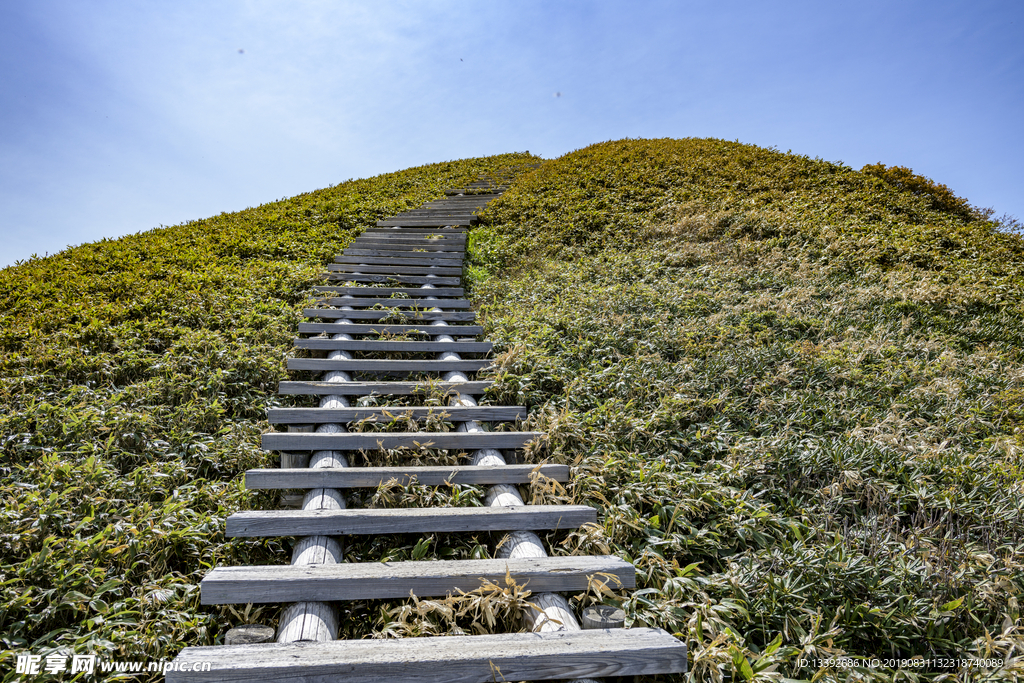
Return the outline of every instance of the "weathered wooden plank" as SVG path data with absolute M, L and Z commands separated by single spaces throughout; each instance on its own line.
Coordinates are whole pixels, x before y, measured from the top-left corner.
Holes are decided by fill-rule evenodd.
M 305 370 L 317 372 L 342 371 L 387 374 L 442 372 L 460 371 L 465 372 L 477 372 L 490 368 L 494 360 L 486 359 L 434 360 L 430 359 L 397 360 L 387 359 L 321 359 L 295 358 L 287 360 L 287 368 L 294 371 Z
M 358 238 L 350 243 L 346 249 L 406 250 L 421 249 L 426 253 L 433 252 L 439 252 L 443 253 L 452 252 L 465 253 L 465 242 L 460 242 L 445 240 L 439 242 L 424 240 L 402 239 L 391 238 L 371 239 Z
M 317 350 L 379 351 L 384 352 L 438 352 L 451 351 L 459 353 L 488 353 L 493 349 L 493 343 L 489 342 L 454 341 L 455 342 L 416 341 L 343 340 L 339 339 L 308 338 L 295 339 L 295 347 Z
M 366 282 L 422 284 L 445 285 L 461 285 L 461 277 L 433 277 L 406 275 L 366 274 L 324 273 L 321 275 L 330 280 L 346 282 Z
M 313 300 L 320 305 L 362 307 L 371 307 L 379 305 L 391 308 L 406 308 L 411 307 L 426 308 L 437 307 L 445 309 L 468 309 L 472 306 L 469 301 L 464 299 L 450 299 L 428 300 L 424 298 L 410 299 L 380 298 L 375 299 L 354 297 L 350 298 L 338 297 L 314 298 Z
M 429 251 L 423 250 L 417 251 L 418 247 L 410 245 L 398 245 L 369 249 L 358 247 L 347 247 L 343 252 L 335 256 L 335 263 L 386 263 L 415 264 L 416 261 L 428 261 L 430 265 L 446 265 L 450 267 L 460 267 L 464 261 L 465 253 L 463 249 L 444 251 Z M 361 259 L 356 262 L 351 259 Z M 437 263 L 444 261 L 451 263 Z
M 433 415 L 444 416 L 448 421 L 455 422 L 473 420 L 477 421 L 500 422 L 513 421 L 526 417 L 527 411 L 524 406 L 381 406 L 338 408 L 272 408 L 268 410 L 268 419 L 271 424 L 309 424 L 344 423 L 376 417 L 383 422 L 389 422 L 394 417 L 406 416 L 415 419 L 420 419 Z
M 357 248 L 349 247 L 340 255 L 335 258 L 360 256 L 361 257 L 415 259 L 428 258 L 434 260 L 446 260 L 461 263 L 464 259 L 464 250 L 450 251 L 429 250 L 419 247 L 410 245 L 406 249 L 400 245 L 396 247 L 372 248 Z
M 495 383 L 490 380 L 463 382 L 352 382 L 336 383 L 309 381 L 283 381 L 278 384 L 278 395 L 311 395 L 376 396 L 430 394 L 433 390 L 448 394 L 459 393 L 474 395 L 481 395 Z
M 429 229 L 373 228 L 372 231 L 364 232 L 355 238 L 356 240 L 369 241 L 367 240 L 400 243 L 409 242 L 435 244 L 448 246 L 465 245 L 467 240 L 467 233 L 461 229 Z
M 305 489 L 328 488 L 340 489 L 363 488 L 375 488 L 393 479 L 403 486 L 415 481 L 425 486 L 442 486 L 460 484 L 477 485 L 529 483 L 531 475 L 535 472 L 560 482 L 568 481 L 569 470 L 567 465 L 549 464 L 542 465 L 520 464 L 519 465 L 487 466 L 358 467 L 342 468 L 281 468 L 249 470 L 245 475 L 245 484 L 247 489 Z
M 421 227 L 382 227 L 368 227 L 363 231 L 362 235 L 372 235 L 376 236 L 383 235 L 411 235 L 419 237 L 430 235 L 464 235 L 468 232 L 468 228 L 463 226 L 443 226 Z
M 462 269 L 442 266 L 401 265 L 393 265 L 385 263 L 370 263 L 363 265 L 344 263 L 328 263 L 326 268 L 332 272 L 355 272 L 365 274 L 387 274 L 426 275 L 432 274 L 439 275 L 462 275 Z
M 470 311 L 433 311 L 351 310 L 320 308 L 303 309 L 303 316 L 310 318 L 333 319 L 368 320 L 381 320 L 399 316 L 411 320 L 474 321 L 477 317 L 477 313 Z
M 449 196 L 443 199 L 427 202 L 420 206 L 427 207 L 467 206 L 477 205 L 483 207 L 493 201 L 494 197 L 467 195 L 465 196 Z
M 433 258 L 428 255 L 392 256 L 383 257 L 369 256 L 348 256 L 343 254 L 334 258 L 333 263 L 344 265 L 350 270 L 362 272 L 369 265 L 390 268 L 396 265 L 401 267 L 420 266 L 436 266 L 448 268 L 461 269 L 464 259 L 443 259 Z
M 441 224 L 447 225 L 458 224 L 466 224 L 478 219 L 478 214 L 472 209 L 457 208 L 453 209 L 428 209 L 420 211 L 411 211 L 388 218 L 386 221 L 403 224 L 407 221 L 413 220 L 418 221 L 437 221 Z
M 380 599 L 408 597 L 411 592 L 418 597 L 435 597 L 476 590 L 488 582 L 502 584 L 508 577 L 533 592 L 586 591 L 591 581 L 599 582 L 613 589 L 631 589 L 635 587 L 635 566 L 616 557 L 604 556 L 548 557 L 544 558 L 350 563 L 297 566 L 293 565 L 218 567 L 209 572 L 201 581 L 201 605 Z
M 456 261 L 459 265 L 464 261 L 465 249 L 429 250 L 416 245 L 399 244 L 379 246 L 351 245 L 340 254 L 336 255 L 336 258 L 352 258 L 356 257 L 365 258 L 412 259 L 423 259 Z
M 393 226 L 400 227 L 423 226 L 468 226 L 476 224 L 479 220 L 476 216 L 469 218 L 437 218 L 415 217 L 407 219 L 402 219 L 378 221 L 376 227 L 386 227 Z
M 262 448 L 266 450 L 292 451 L 309 450 L 332 450 L 343 451 L 391 449 L 422 446 L 437 449 L 462 450 L 475 450 L 487 448 L 504 449 L 517 449 L 542 436 L 543 432 L 390 432 L 332 433 L 270 432 L 262 434 Z
M 464 289 L 460 287 L 410 288 L 382 287 L 355 287 L 333 286 L 313 286 L 314 292 L 333 293 L 343 295 L 347 294 L 355 297 L 364 296 L 381 296 L 395 294 L 400 294 L 411 297 L 425 297 L 429 296 L 444 297 L 463 297 L 465 293 Z
M 331 535 L 361 535 L 395 533 L 436 533 L 497 531 L 570 529 L 597 522 L 596 509 L 585 506 L 557 505 L 527 505 L 502 507 L 432 508 L 309 510 L 244 511 L 232 514 L 226 520 L 226 537 L 257 537 Z
M 166 675 L 167 683 L 247 682 L 328 683 L 343 680 L 347 683 L 489 683 L 496 681 L 544 680 L 620 676 L 648 676 L 661 673 L 679 673 L 687 671 L 686 645 L 661 629 L 633 628 L 453 637 L 449 636 L 376 640 L 348 640 L 319 643 L 302 643 L 191 647 L 183 649 Z
M 297 331 L 301 334 L 339 333 L 356 334 L 411 334 L 438 335 L 438 328 L 429 324 L 376 324 L 314 323 L 299 323 Z M 444 331 L 445 334 L 463 336 L 476 336 L 484 333 L 481 325 L 449 324 Z
M 448 207 L 434 207 L 420 208 L 409 210 L 388 218 L 388 220 L 394 219 L 395 220 L 418 216 L 435 217 L 449 217 L 453 216 L 457 217 L 474 218 L 477 214 L 477 210 L 471 207 L 461 206 L 452 206 Z
M 353 264 L 336 264 L 332 263 L 327 265 L 330 272 L 345 273 L 374 274 L 393 274 L 424 275 L 433 274 L 441 276 L 461 275 L 463 269 L 459 268 L 437 266 L 407 266 L 380 264 L 357 265 Z

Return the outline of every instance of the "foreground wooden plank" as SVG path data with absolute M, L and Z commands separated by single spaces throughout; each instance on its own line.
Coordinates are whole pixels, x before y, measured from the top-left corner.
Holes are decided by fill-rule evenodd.
M 303 309 L 303 316 L 310 318 L 332 319 L 377 320 L 397 315 L 415 320 L 474 321 L 477 314 L 471 311 L 414 311 L 370 310 L 350 310 L 319 308 Z M 444 331 L 438 333 L 435 329 L 435 334 L 443 334 Z
M 353 249 L 380 250 L 407 250 L 422 249 L 429 253 L 436 252 L 447 253 L 451 252 L 458 253 L 465 253 L 465 242 L 449 239 L 441 239 L 437 240 L 428 238 L 419 239 L 413 238 L 406 239 L 388 238 L 373 239 L 367 238 L 357 238 L 351 242 L 345 251 L 348 252 Z
M 423 237 L 433 235 L 465 235 L 468 231 L 468 227 L 456 226 L 444 227 L 440 226 L 432 227 L 412 227 L 404 228 L 392 226 L 393 227 L 370 227 L 364 230 L 361 234 L 375 237 L 385 235 Z
M 421 341 L 351 340 L 312 338 L 299 338 L 294 340 L 296 347 L 317 350 L 344 350 L 394 352 L 437 352 L 452 351 L 462 353 L 488 353 L 494 348 L 491 342 L 458 341 L 448 342 Z
M 363 324 L 331 323 L 299 323 L 297 331 L 301 334 L 339 333 L 356 334 L 419 334 L 435 336 L 439 334 L 457 335 L 461 337 L 474 337 L 483 333 L 483 326 L 459 324 L 444 326 L 433 326 L 429 324 L 391 324 L 385 323 Z
M 597 522 L 596 509 L 585 506 L 555 505 L 521 505 L 499 507 L 374 509 L 244 511 L 232 514 L 226 520 L 226 537 L 257 537 L 335 535 L 360 535 L 398 533 L 433 533 L 570 529 Z
M 335 383 L 308 381 L 286 381 L 279 383 L 278 393 L 285 395 L 335 395 L 352 396 L 429 394 L 432 390 L 448 394 L 460 393 L 471 395 L 480 395 L 495 383 L 490 380 L 464 382 L 353 382 Z
M 511 449 L 521 448 L 527 443 L 542 436 L 543 432 L 389 432 L 333 433 L 271 432 L 262 435 L 262 448 L 269 450 L 294 451 L 311 450 L 374 450 L 424 446 L 437 449 L 473 450 L 486 448 Z
M 447 251 L 431 250 L 411 245 L 388 245 L 387 247 L 377 248 L 371 248 L 351 246 L 335 257 L 336 262 L 349 262 L 338 260 L 344 257 L 369 257 L 386 258 L 417 259 L 424 258 L 449 260 L 456 264 L 460 264 L 464 259 L 464 251 Z
M 635 569 L 633 565 L 613 556 L 540 557 L 537 558 L 440 561 L 427 561 L 226 567 L 214 568 L 201 581 L 201 603 L 205 605 L 379 599 L 408 597 L 411 592 L 418 597 L 434 597 L 472 591 L 490 582 L 504 586 L 507 576 L 534 593 L 585 590 L 592 579 L 614 589 L 635 589 Z
M 344 282 L 367 282 L 421 284 L 446 285 L 458 285 L 462 283 L 460 277 L 443 277 L 412 275 L 353 274 L 331 272 L 322 274 L 325 279 Z
M 361 267 L 366 264 L 389 266 L 395 265 L 402 266 L 442 266 L 452 268 L 462 268 L 463 258 L 450 258 L 432 257 L 428 254 L 412 252 L 408 255 L 370 256 L 341 254 L 333 260 L 338 264 L 357 264 Z
M 391 308 L 404 308 L 417 307 L 423 309 L 429 309 L 435 307 L 447 310 L 456 309 L 462 309 L 466 310 L 471 308 L 471 303 L 464 299 L 436 299 L 414 298 L 404 299 L 386 298 L 350 297 L 327 297 L 313 299 L 317 305 L 342 306 L 347 306 L 355 308 L 367 308 L 379 305 Z
M 385 227 L 394 226 L 403 227 L 426 226 L 470 226 L 476 224 L 479 220 L 476 216 L 469 218 L 455 217 L 447 218 L 411 217 L 413 218 L 379 221 L 376 224 L 377 227 Z
M 492 683 L 496 681 L 546 680 L 614 676 L 638 676 L 687 671 L 686 645 L 659 628 L 620 629 L 471 636 L 461 636 L 257 645 L 190 647 L 181 652 L 166 675 L 167 683 L 269 681 L 300 683 L 396 683 Z M 209 661 L 210 671 L 203 671 L 192 665 Z
M 336 273 L 381 274 L 400 274 L 425 276 L 431 274 L 442 276 L 459 276 L 462 272 L 462 268 L 438 266 L 407 266 L 383 264 L 372 264 L 364 265 L 331 263 L 327 265 L 328 271 Z
M 472 372 L 481 371 L 493 365 L 493 359 L 459 360 L 392 360 L 370 359 L 324 359 L 292 358 L 287 361 L 288 370 L 331 371 L 335 370 L 374 373 L 447 372 L 453 371 Z
M 408 485 L 413 479 L 421 485 L 438 486 L 461 484 L 512 484 L 529 483 L 534 472 L 563 483 L 568 480 L 568 466 L 555 464 L 527 465 L 478 466 L 366 467 L 334 468 L 282 468 L 249 470 L 245 475 L 245 488 L 252 489 L 375 488 L 393 479 L 402 485 Z
M 465 293 L 464 289 L 460 287 L 445 288 L 441 287 L 427 288 L 361 287 L 327 286 L 314 286 L 312 291 L 325 293 L 348 294 L 355 297 L 362 296 L 372 297 L 395 294 L 400 294 L 410 297 L 425 297 L 429 296 L 444 297 L 463 297 Z
M 473 420 L 493 422 L 504 421 L 512 421 L 526 417 L 527 411 L 524 406 L 424 406 L 420 407 L 359 407 L 337 408 L 273 408 L 268 410 L 268 419 L 271 424 L 303 424 L 344 423 L 376 417 L 379 422 L 388 422 L 399 417 L 410 417 L 414 419 L 421 419 L 432 415 L 443 416 L 446 420 L 454 422 Z

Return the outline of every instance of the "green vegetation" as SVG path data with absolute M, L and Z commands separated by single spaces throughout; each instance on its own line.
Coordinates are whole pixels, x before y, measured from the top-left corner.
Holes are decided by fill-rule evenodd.
M 504 354 L 499 400 L 529 404 L 532 426 L 549 432 L 541 454 L 577 466 L 569 498 L 604 509 L 603 530 L 566 539 L 566 552 L 608 549 L 636 563 L 644 585 L 623 603 L 633 624 L 659 625 L 688 639 L 693 678 L 812 677 L 819 669 L 797 661 L 840 656 L 898 658 L 968 655 L 1007 660 L 1003 671 L 960 671 L 939 666 L 858 668 L 853 679 L 940 678 L 945 674 L 988 680 L 1021 676 L 1023 638 L 1018 604 L 1024 583 L 1024 355 L 1024 239 L 1008 234 L 946 188 L 905 170 L 873 166 L 862 172 L 837 164 L 714 139 L 600 143 L 546 164 L 514 186 L 488 210 L 489 225 L 473 234 L 475 295 Z
M 232 214 L 70 250 L 0 272 L 3 537 L 0 549 L 0 632 L 5 648 L 64 649 L 128 659 L 172 657 L 184 644 L 212 644 L 234 623 L 276 619 L 277 607 L 238 610 L 198 606 L 198 581 L 211 565 L 287 562 L 286 540 L 225 540 L 222 520 L 235 509 L 275 507 L 273 495 L 242 490 L 240 472 L 273 462 L 257 447 L 306 294 L 327 261 L 359 228 L 501 168 L 514 180 L 471 236 L 469 284 L 502 356 L 490 402 L 524 402 L 547 439 L 527 456 L 573 463 L 575 479 L 566 489 L 538 482 L 531 497 L 589 503 L 602 509 L 602 526 L 548 538 L 558 552 L 615 552 L 638 566 L 641 589 L 630 595 L 585 595 L 577 600 L 622 601 L 632 623 L 662 626 L 688 640 L 694 680 L 834 677 L 871 680 L 1012 679 L 1024 671 L 1019 601 L 1024 582 L 1024 243 L 943 186 L 899 167 L 847 166 L 718 140 L 657 140 L 596 144 L 529 171 L 530 156 L 509 155 L 434 165 L 342 185 Z M 525 596 L 521 587 L 503 585 L 448 601 L 379 601 L 347 605 L 343 637 L 415 635 L 510 627 Z M 496 538 L 382 537 L 345 546 L 348 560 L 486 556 Z M 1003 669 L 866 666 L 841 674 L 798 662 L 842 655 L 858 657 L 972 656 L 1006 660 Z M 364 493 L 360 505 L 480 504 L 479 489 L 410 486 Z M 3 680 L 17 680 L 8 652 Z M 440 454 L 412 453 L 428 463 Z
M 273 466 L 273 456 L 259 451 L 259 434 L 267 429 L 266 413 L 284 371 L 300 310 L 328 261 L 362 228 L 501 168 L 515 172 L 536 159 L 515 154 L 432 165 L 340 185 L 242 211 L 75 248 L 0 271 L 0 429 L 3 440 L 0 487 L 3 502 L 0 543 L 0 636 L 5 653 L 0 662 L 3 680 L 17 680 L 12 648 L 27 648 L 37 655 L 59 650 L 130 660 L 172 658 L 184 644 L 210 644 L 247 615 L 199 606 L 198 581 L 215 564 L 287 563 L 288 549 L 279 539 L 225 542 L 224 517 L 239 509 L 276 507 L 272 494 L 245 492 L 240 474 L 249 468 Z

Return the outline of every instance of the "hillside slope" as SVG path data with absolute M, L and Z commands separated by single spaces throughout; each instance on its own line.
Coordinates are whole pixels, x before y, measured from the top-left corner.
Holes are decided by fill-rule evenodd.
M 198 606 L 198 581 L 213 564 L 267 564 L 288 560 L 283 540 L 224 540 L 222 519 L 239 508 L 273 507 L 272 497 L 242 490 L 240 472 L 273 462 L 257 448 L 302 303 L 327 261 L 355 231 L 487 172 L 511 168 L 518 177 L 471 235 L 469 284 L 502 357 L 492 401 L 528 404 L 531 424 L 550 434 L 529 456 L 573 463 L 575 478 L 568 490 L 534 489 L 534 499 L 582 501 L 602 509 L 603 528 L 549 538 L 559 552 L 614 552 L 636 563 L 643 588 L 623 603 L 632 623 L 662 626 L 688 640 L 694 679 L 809 678 L 818 670 L 810 660 L 839 655 L 899 657 L 965 654 L 999 658 L 1024 648 L 1017 601 L 1024 584 L 1024 430 L 1024 244 L 941 186 L 891 167 L 863 169 L 717 140 L 633 140 L 594 145 L 528 171 L 535 157 L 508 155 L 433 165 L 342 185 L 236 213 L 82 247 L 0 271 L 3 538 L 0 548 L 0 632 L 5 648 L 64 649 L 131 659 L 172 657 L 184 644 L 214 643 L 232 624 L 276 618 L 274 608 L 245 612 Z M 345 636 L 412 635 L 473 629 L 438 605 L 377 602 L 350 605 Z M 346 548 L 350 559 L 485 556 L 487 540 L 382 538 Z M 451 493 L 420 489 L 377 493 L 407 506 L 426 499 L 451 503 Z M 952 671 L 930 664 L 906 670 L 933 679 Z M 891 666 L 863 671 L 864 678 L 892 679 Z M 1011 678 L 1007 669 L 963 677 Z M 457 504 L 472 504 L 477 492 L 466 490 Z
M 4 680 L 21 680 L 13 664 L 13 647 L 44 655 L 56 648 L 114 659 L 170 659 L 186 644 L 212 644 L 232 625 L 260 617 L 259 610 L 247 614 L 199 606 L 198 580 L 215 564 L 269 564 L 288 560 L 279 540 L 224 542 L 224 517 L 240 509 L 276 506 L 270 495 L 244 491 L 240 474 L 249 468 L 273 466 L 273 456 L 259 449 L 259 434 L 267 430 L 266 409 L 273 403 L 301 310 L 326 263 L 363 228 L 498 169 L 515 175 L 537 160 L 523 153 L 431 165 L 346 183 L 242 211 L 70 249 L 0 271 L 0 432 L 3 436 L 0 489 L 3 501 L 0 549 L 0 632 Z
M 1021 652 L 1022 636 L 1018 602 L 1024 582 L 1024 428 L 1024 240 L 1004 233 L 951 191 L 903 170 L 874 166 L 859 172 L 838 164 L 717 140 L 655 140 L 597 144 L 543 165 L 489 208 L 489 226 L 474 232 L 476 297 L 483 303 L 492 337 L 504 344 L 501 400 L 531 405 L 534 426 L 550 433 L 543 453 L 579 468 L 567 498 L 605 509 L 604 533 L 570 540 L 566 548 L 609 549 L 635 561 L 647 587 L 625 603 L 633 623 L 662 625 L 689 638 L 695 678 L 748 674 L 777 663 L 785 676 L 810 677 L 817 669 L 796 661 L 844 654 L 880 658 Z M 919 675 L 953 673 L 935 664 L 905 669 Z

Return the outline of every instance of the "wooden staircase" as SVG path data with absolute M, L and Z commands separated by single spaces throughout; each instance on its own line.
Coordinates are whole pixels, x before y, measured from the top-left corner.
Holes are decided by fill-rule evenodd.
M 320 396 L 319 407 L 271 409 L 268 420 L 288 430 L 264 434 L 262 448 L 282 452 L 281 469 L 249 471 L 245 483 L 251 489 L 306 490 L 299 509 L 237 512 L 226 520 L 228 537 L 298 537 L 290 566 L 216 567 L 201 581 L 202 604 L 287 603 L 274 643 L 185 648 L 165 676 L 169 682 L 216 681 L 476 682 L 569 679 L 685 672 L 686 645 L 658 628 L 583 630 L 561 592 L 584 592 L 595 580 L 623 589 L 635 588 L 635 568 L 615 556 L 549 557 L 535 531 L 576 528 L 598 520 L 595 508 L 571 505 L 526 505 L 515 487 L 541 475 L 562 483 L 569 479 L 568 466 L 509 464 L 501 450 L 513 452 L 542 435 L 536 432 L 486 430 L 481 423 L 513 422 L 527 416 L 524 406 L 477 406 L 477 400 L 491 383 L 468 378 L 491 365 L 486 355 L 492 343 L 476 339 L 483 331 L 460 285 L 468 228 L 478 220 L 476 213 L 505 188 L 485 180 L 446 193 L 445 198 L 382 221 L 356 238 L 328 269 L 327 279 L 341 284 L 315 288 L 320 304 L 303 312 L 313 322 L 301 323 L 296 348 L 327 352 L 327 358 L 292 358 L 289 370 L 325 372 L 323 380 L 281 382 L 280 394 Z M 508 578 L 530 589 L 536 609 L 522 615 L 529 632 L 475 636 L 338 641 L 337 601 L 444 596 Z M 481 560 L 344 563 L 340 536 L 367 534 L 507 531 L 494 559 Z M 374 509 L 347 509 L 345 491 L 392 481 L 430 485 L 468 484 L 489 486 L 485 507 Z M 349 467 L 348 453 L 423 446 L 472 454 L 466 466 Z M 458 428 L 453 432 L 346 432 L 348 424 L 360 420 L 423 419 L 441 413 Z M 363 407 L 350 397 L 424 396 L 427 391 L 448 394 L 450 406 Z M 364 380 L 363 376 L 421 377 L 426 373 L 434 380 Z M 392 354 L 426 354 L 421 360 L 388 358 Z M 414 340 L 390 340 L 400 333 Z

